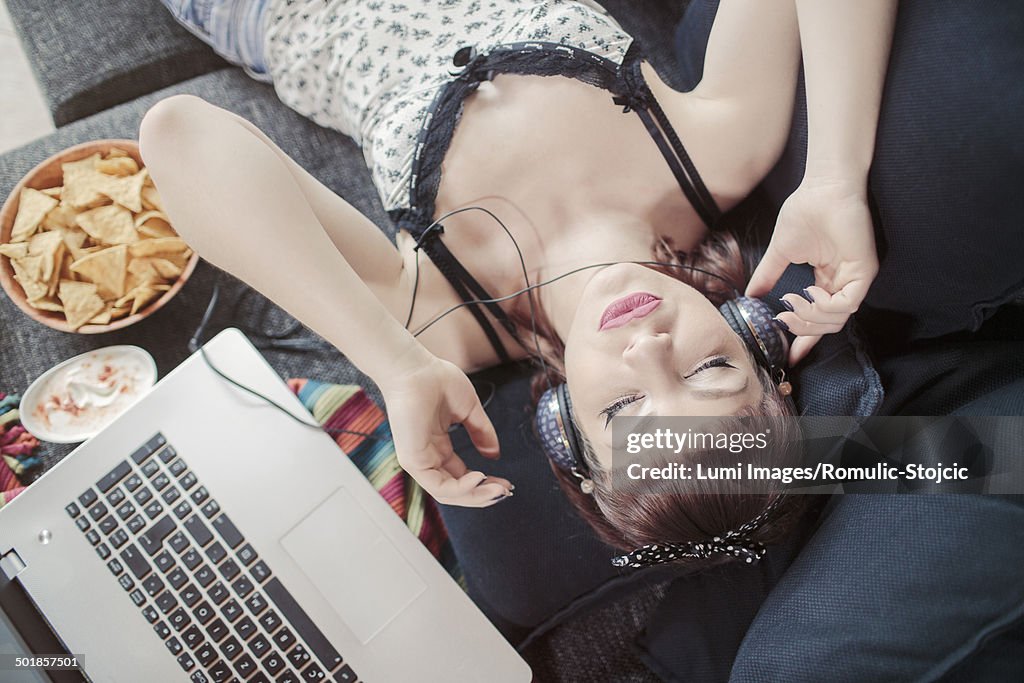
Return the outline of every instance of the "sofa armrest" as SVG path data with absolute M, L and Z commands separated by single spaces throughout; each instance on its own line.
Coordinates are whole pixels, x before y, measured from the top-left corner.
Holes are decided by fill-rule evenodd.
M 36 0 L 6 0 L 9 12 L 46 99 L 55 124 L 60 126 L 160 89 L 226 66 L 226 62 L 178 24 L 157 0 L 92 0 L 88 2 L 41 3 Z

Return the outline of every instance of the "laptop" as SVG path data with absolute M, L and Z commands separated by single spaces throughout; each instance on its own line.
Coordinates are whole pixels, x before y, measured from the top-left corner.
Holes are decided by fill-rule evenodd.
M 80 655 L 82 672 L 93 681 L 132 683 L 166 681 L 324 681 L 338 683 L 396 681 L 530 681 L 529 668 L 325 432 L 300 425 L 279 410 L 219 377 L 197 352 L 155 385 L 151 392 L 98 435 L 83 443 L 0 512 L 0 592 L 6 617 L 27 641 L 35 633 L 34 653 Z M 204 346 L 210 361 L 229 376 L 268 397 L 307 422 L 312 417 L 241 332 L 228 329 Z

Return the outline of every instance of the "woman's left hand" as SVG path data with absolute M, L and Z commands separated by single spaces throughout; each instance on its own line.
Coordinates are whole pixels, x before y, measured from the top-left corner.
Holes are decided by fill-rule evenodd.
M 815 285 L 804 290 L 806 298 L 796 294 L 786 294 L 781 298 L 790 310 L 777 316 L 797 338 L 790 349 L 790 366 L 802 359 L 825 334 L 839 331 L 852 313 L 857 311 L 878 271 L 878 262 L 873 225 L 867 200 L 865 179 L 805 178 L 800 187 L 783 203 L 767 252 L 755 270 L 746 290 L 747 296 L 762 296 L 768 293 L 790 263 L 808 263 L 814 267 Z

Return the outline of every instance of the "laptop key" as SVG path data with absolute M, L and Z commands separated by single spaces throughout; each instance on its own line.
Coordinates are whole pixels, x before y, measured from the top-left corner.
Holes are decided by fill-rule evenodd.
M 206 501 L 209 496 L 208 491 L 205 486 L 201 486 L 197 489 L 191 495 L 193 502 L 198 505 L 202 505 Z
M 137 534 L 144 528 L 146 523 L 141 514 L 137 514 L 127 522 L 128 529 L 132 534 Z
M 184 473 L 187 468 L 187 466 L 182 459 L 176 459 L 168 468 L 169 472 L 176 477 L 180 477 L 180 475 Z
M 302 644 L 298 644 L 290 651 L 286 653 L 286 657 L 296 669 L 301 669 L 306 663 L 310 661 L 311 657 L 309 653 Z
M 98 499 L 98 494 L 91 488 L 79 495 L 78 502 L 85 508 L 90 508 Z
M 163 540 L 175 530 L 175 522 L 168 514 L 152 525 L 142 534 L 138 538 L 139 545 L 151 556 L 157 554 L 161 549 Z
M 159 637 L 164 640 L 171 636 L 171 631 L 169 626 L 165 622 L 161 621 L 154 625 L 154 630 Z
M 283 651 L 287 651 L 297 640 L 291 630 L 287 627 L 282 627 L 277 633 L 273 635 L 272 639 Z
M 209 499 L 202 507 L 203 514 L 205 515 L 207 519 L 212 517 L 217 514 L 220 510 L 219 504 L 213 499 Z
M 104 534 L 108 535 L 118 526 L 117 519 L 112 515 L 107 515 L 99 522 L 98 527 Z
M 271 652 L 261 662 L 263 666 L 271 676 L 275 676 L 285 665 L 282 655 L 276 652 Z
M 263 657 L 272 647 L 268 639 L 262 633 L 258 633 L 255 637 L 248 641 L 248 647 L 253 652 L 256 657 Z
M 206 553 L 210 560 L 215 564 L 217 564 L 227 556 L 227 552 L 219 541 L 215 542 L 206 549 Z
M 174 513 L 177 518 L 181 520 L 188 516 L 192 510 L 191 506 L 187 500 L 182 500 L 174 509 Z
M 193 683 L 212 683 L 210 678 L 208 677 L 206 673 L 200 670 L 198 670 L 190 676 L 190 681 Z
M 177 657 L 177 661 L 184 671 L 188 672 L 195 666 L 195 662 L 192 657 L 189 653 L 183 653 Z
M 198 545 L 205 546 L 213 539 L 213 535 L 202 520 L 197 514 L 184 521 L 184 525 L 186 529 L 192 536 Z
M 300 672 L 302 680 L 310 682 L 317 682 L 325 679 L 325 674 L 321 668 L 315 663 L 310 663 L 307 667 Z
M 257 671 L 252 677 L 248 679 L 248 683 L 270 683 L 270 681 L 262 671 Z
M 357 676 L 350 666 L 346 664 L 334 674 L 334 681 L 337 683 L 355 683 Z
M 171 505 L 175 503 L 181 496 L 181 492 L 175 487 L 170 487 L 163 493 L 162 497 L 164 501 L 167 505 Z
M 106 493 L 115 485 L 131 473 L 131 464 L 126 460 L 120 463 L 98 481 L 97 480 L 96 486 L 101 492 Z
M 251 581 L 244 575 L 237 579 L 232 583 L 232 587 L 236 593 L 242 598 L 245 598 L 253 591 L 254 587 Z
M 165 591 L 158 596 L 155 601 L 158 608 L 159 607 L 162 613 L 166 614 L 176 607 L 178 603 L 177 599 L 174 594 L 169 591 Z
M 141 607 L 146 601 L 145 596 L 141 590 L 136 589 L 129 594 L 132 600 L 137 607 Z
M 169 544 L 174 551 L 180 554 L 189 546 L 188 541 L 183 532 L 179 531 L 170 538 Z
M 111 491 L 107 496 L 107 500 L 110 505 L 114 506 L 118 506 L 125 499 L 126 495 L 122 489 L 119 487 Z
M 155 608 L 151 605 L 148 605 L 142 610 L 143 614 L 146 619 L 150 624 L 155 623 L 159 619 L 159 615 Z
M 193 584 L 189 583 L 179 594 L 182 600 L 186 606 L 191 607 L 197 603 L 202 597 L 202 593 L 200 589 Z
M 227 664 L 223 660 L 219 660 L 208 669 L 214 683 L 222 683 L 228 681 L 232 674 Z
M 135 584 L 134 580 L 128 574 L 123 574 L 117 579 L 122 588 L 126 591 L 130 591 L 134 588 Z
M 82 531 L 86 531 L 90 528 L 91 524 L 87 516 L 79 516 L 75 521 L 78 528 Z
M 153 497 L 151 490 L 147 487 L 143 487 L 137 491 L 134 495 L 136 502 L 140 505 L 144 505 L 150 501 Z
M 247 640 L 257 631 L 257 627 L 250 618 L 247 616 L 234 624 L 234 627 L 239 636 L 243 640 Z
M 100 542 L 101 538 L 96 530 L 92 529 L 87 532 L 86 535 L 87 540 L 94 546 L 95 546 Z
M 216 651 L 212 643 L 204 642 L 195 651 L 196 657 L 202 666 L 208 666 L 217 656 Z
M 176 637 L 172 637 L 164 642 L 165 644 L 172 655 L 178 655 L 182 651 L 183 647 L 180 641 Z
M 163 511 L 163 506 L 158 500 L 154 500 L 146 506 L 145 511 L 146 515 L 152 520 L 157 516 Z
M 106 560 L 110 556 L 111 552 L 108 546 L 104 543 L 100 543 L 96 548 L 96 552 L 102 559 Z
M 188 576 L 182 568 L 175 566 L 167 576 L 167 579 L 170 584 L 175 590 L 179 590 L 188 580 Z
M 235 658 L 242 651 L 242 647 L 239 641 L 234 636 L 230 636 L 220 643 L 219 647 L 225 658 L 231 660 Z
M 251 676 L 256 670 L 256 663 L 249 654 L 244 653 L 233 662 L 233 667 L 238 674 L 244 678 Z
M 190 547 L 181 557 L 182 562 L 184 563 L 189 570 L 194 570 L 198 565 L 202 563 L 202 558 L 196 549 Z
M 177 453 L 173 446 L 168 446 L 159 453 L 160 460 L 164 463 L 168 463 L 176 457 Z
M 233 559 L 227 559 L 219 565 L 219 571 L 224 578 L 230 581 L 240 572 L 240 569 Z
M 257 582 L 262 583 L 269 578 L 271 575 L 269 568 L 264 561 L 260 560 L 251 568 L 250 572 Z
M 217 618 L 209 623 L 206 628 L 208 634 L 215 642 L 219 641 L 230 633 L 228 627 L 221 618 Z
M 214 609 L 208 602 L 202 601 L 193 609 L 193 613 L 198 621 L 202 624 L 204 624 L 210 620 L 215 614 Z
M 322 664 L 329 670 L 334 668 L 343 661 L 341 656 L 326 637 L 294 599 L 276 576 L 263 585 L 264 590 L 283 615 L 285 620 L 289 622 L 307 644 Z
M 232 598 L 221 607 L 221 611 L 225 618 L 230 622 L 232 622 L 243 614 L 241 606 Z
M 147 477 L 151 479 L 154 475 L 160 471 L 158 462 L 154 460 L 150 460 L 142 466 L 142 471 Z
M 189 471 L 182 476 L 179 480 L 179 484 L 185 491 L 189 491 L 197 482 L 196 476 L 193 472 Z
M 108 569 L 116 576 L 120 575 L 124 570 L 123 566 L 120 561 L 116 558 L 107 561 Z
M 211 567 L 207 565 L 205 565 L 197 571 L 194 576 L 201 586 L 205 587 L 215 580 L 215 574 Z
M 234 549 L 244 540 L 242 535 L 234 524 L 226 514 L 222 514 L 214 520 L 212 524 L 224 540 L 228 547 Z
M 103 502 L 98 502 L 89 509 L 89 514 L 93 521 L 98 521 L 107 513 L 107 509 Z
M 69 516 L 73 518 L 77 518 L 80 514 L 80 507 L 74 502 L 70 502 L 65 508 L 65 509 Z
M 191 619 L 188 614 L 183 608 L 179 607 L 167 618 L 175 631 L 180 632 L 190 625 Z
M 182 639 L 189 648 L 194 650 L 204 641 L 205 637 L 203 633 L 198 626 L 192 625 L 182 633 Z
M 150 597 L 156 596 L 164 587 L 164 583 L 160 578 L 158 574 L 153 573 L 143 581 L 143 587 Z
M 163 490 L 170 482 L 169 478 L 166 474 L 162 472 L 152 479 L 151 484 L 158 492 Z
M 269 634 L 273 634 L 279 626 L 283 623 L 276 611 L 271 609 L 257 619 L 259 622 L 267 632 Z
M 237 551 L 238 558 L 247 566 L 257 559 L 257 554 L 251 544 L 247 543 Z
M 136 578 L 141 580 L 147 576 L 150 572 L 151 568 L 148 562 L 138 549 L 135 544 L 128 544 L 120 551 L 120 558 Z
M 108 540 L 115 549 L 121 548 L 128 540 L 128 536 L 126 531 L 122 529 L 117 529 L 110 537 Z
M 222 582 L 218 581 L 208 589 L 208 594 L 213 602 L 218 605 L 224 602 L 230 595 L 229 591 Z
M 300 683 L 299 679 L 296 674 L 289 670 L 286 670 L 280 674 L 280 676 L 276 679 L 276 683 Z
M 143 482 L 142 478 L 137 474 L 133 474 L 125 481 L 124 486 L 129 492 L 134 493 Z
M 116 511 L 119 518 L 123 521 L 127 520 L 135 511 L 134 505 L 129 501 L 119 506 Z
M 165 550 L 155 556 L 153 561 L 156 566 L 161 572 L 166 574 L 169 571 L 175 566 L 173 558 L 169 551 Z

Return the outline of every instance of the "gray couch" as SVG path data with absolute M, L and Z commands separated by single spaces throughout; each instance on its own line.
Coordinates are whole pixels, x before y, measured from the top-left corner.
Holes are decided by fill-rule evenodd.
M 1024 525 L 1024 508 L 1018 502 L 979 497 L 850 497 L 830 507 L 821 527 L 800 551 L 765 563 L 765 572 L 712 571 L 673 581 L 655 572 L 636 582 L 610 585 L 592 599 L 558 614 L 529 636 L 523 651 L 540 681 L 734 680 L 738 681 L 1005 680 L 1024 677 L 1024 586 L 1018 571 L 1024 564 L 1024 544 L 1015 541 Z M 141 116 L 155 101 L 176 93 L 193 93 L 251 119 L 304 167 L 392 235 L 393 228 L 380 205 L 359 152 L 346 137 L 317 126 L 281 105 L 272 91 L 227 64 L 170 19 L 156 0 L 80 0 L 48 4 L 34 0 L 5 0 L 59 127 L 53 134 L 0 157 L 0 200 L 36 162 L 72 144 L 97 138 L 136 137 Z M 55 362 L 89 349 L 113 343 L 135 343 L 152 351 L 162 376 L 187 356 L 186 345 L 206 306 L 216 275 L 213 268 L 202 263 L 184 290 L 157 315 L 125 330 L 97 337 L 58 333 L 32 322 L 4 298 L 0 300 L 0 390 L 19 390 Z M 688 2 L 665 0 L 601 0 L 626 28 L 643 40 L 656 67 L 670 83 L 679 84 L 672 56 L 673 29 Z M 224 276 L 225 300 L 210 323 L 211 331 L 229 325 L 267 332 L 289 330 L 293 320 L 249 288 Z M 335 351 L 325 346 L 307 351 L 266 350 L 267 359 L 280 374 L 371 385 Z M 47 448 L 47 466 L 67 453 L 68 448 Z M 641 657 L 634 646 L 639 641 L 647 648 Z M 302 329 L 293 336 L 315 339 Z

